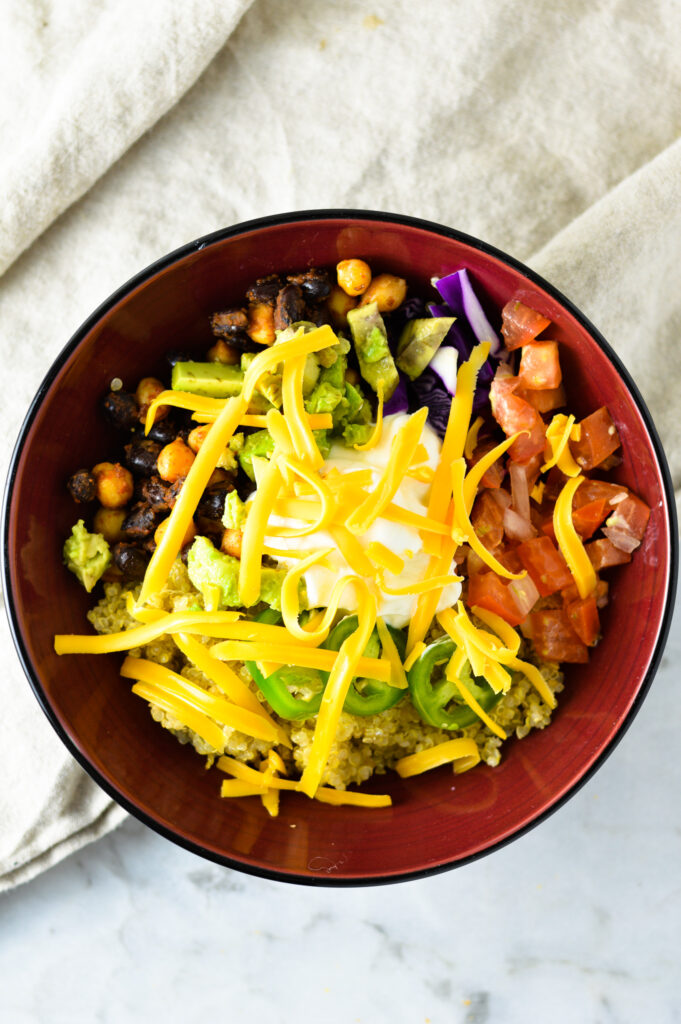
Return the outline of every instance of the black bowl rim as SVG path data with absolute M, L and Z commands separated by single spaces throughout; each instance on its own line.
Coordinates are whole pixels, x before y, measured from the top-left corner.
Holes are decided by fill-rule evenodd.
M 424 878 L 477 861 L 525 835 L 557 811 L 594 776 L 621 740 L 641 708 L 660 663 L 672 620 L 677 583 L 679 554 L 678 531 L 674 489 L 664 449 L 650 413 L 637 386 L 616 353 L 598 330 L 580 310 L 555 287 L 526 265 L 490 244 L 456 229 L 420 218 L 382 211 L 331 208 L 297 211 L 270 215 L 238 223 L 197 238 L 153 262 L 112 293 L 79 327 L 52 364 L 32 401 L 21 428 L 12 454 L 3 496 L 0 559 L 6 611 L 12 636 L 21 664 L 40 706 L 61 740 L 80 765 L 109 796 L 129 813 L 156 832 L 188 851 L 225 867 L 269 880 L 324 887 L 340 888 L 387 884 Z M 587 770 L 559 797 L 535 817 L 495 843 L 464 858 L 444 862 L 424 868 L 383 876 L 315 877 L 257 866 L 213 852 L 167 828 L 121 794 L 96 770 L 63 729 L 49 702 L 23 643 L 16 614 L 10 576 L 8 547 L 9 515 L 18 465 L 29 430 L 46 394 L 64 362 L 105 313 L 139 286 L 170 265 L 217 242 L 266 228 L 311 220 L 362 220 L 410 226 L 458 241 L 497 259 L 519 272 L 558 301 L 586 330 L 612 363 L 629 391 L 650 435 L 664 487 L 670 535 L 670 559 L 667 599 L 657 640 L 648 669 L 635 698 L 618 731 Z

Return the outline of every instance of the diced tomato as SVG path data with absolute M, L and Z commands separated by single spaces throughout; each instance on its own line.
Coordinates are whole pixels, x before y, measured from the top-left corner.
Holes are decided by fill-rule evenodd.
M 519 388 L 516 393 L 536 409 L 539 413 L 544 413 L 565 407 L 566 403 L 566 393 L 562 384 L 555 388 L 539 390 L 523 389 Z
M 559 662 L 588 663 L 588 648 L 575 632 L 562 609 L 533 612 L 528 616 L 530 633 L 535 651 L 540 658 Z
M 561 594 L 564 606 L 568 605 L 579 598 L 579 594 L 577 586 L 574 583 L 569 586 L 561 590 Z
M 552 515 L 550 516 L 541 524 L 541 531 L 544 535 L 548 537 L 554 542 L 556 542 L 555 532 Z
M 495 556 L 502 565 L 512 573 L 518 573 L 522 572 L 524 567 L 519 558 L 516 547 L 506 547 L 505 549 L 495 554 Z
M 616 428 L 607 408 L 603 406 L 580 422 L 581 435 L 579 441 L 569 441 L 570 448 L 575 460 L 582 469 L 588 471 L 599 465 L 620 447 L 620 439 Z
M 498 459 L 485 473 L 481 479 L 480 486 L 483 488 L 496 488 L 500 487 L 506 472 L 502 459 Z M 496 446 L 497 442 L 491 438 L 482 440 L 477 444 L 469 463 L 470 466 L 475 465 L 479 460 Z
M 520 431 L 528 432 L 516 440 L 509 450 L 510 457 L 516 461 L 525 462 L 544 450 L 546 427 L 538 412 L 526 401 L 513 393 L 518 385 L 518 378 L 497 375 L 491 384 L 490 399 L 493 415 L 507 436 Z
M 618 565 L 628 563 L 631 559 L 631 554 L 619 549 L 608 538 L 602 538 L 585 545 L 585 549 L 590 560 L 593 566 L 596 571 Z
M 650 515 L 650 509 L 644 501 L 629 492 L 628 497 L 614 506 L 610 506 L 611 515 L 607 519 L 606 526 L 621 531 L 636 540 L 641 541 L 644 535 Z
M 568 478 L 556 465 L 550 469 L 547 478 L 543 497 L 545 502 L 549 502 L 554 503 L 568 480 Z M 577 493 L 583 489 L 586 485 L 585 484 L 580 486 Z
M 562 379 L 557 342 L 548 340 L 533 343 L 522 347 L 520 367 L 518 376 L 521 387 L 531 390 L 555 389 L 559 387 Z
M 527 344 L 535 339 L 551 322 L 550 320 L 531 308 L 516 300 L 509 300 L 502 310 L 502 326 L 501 330 L 505 340 L 507 349 L 511 350 Z
M 493 572 L 487 572 L 470 576 L 468 582 L 468 594 L 467 599 L 469 607 L 476 605 L 497 614 L 513 627 L 518 626 L 525 616 L 520 612 L 507 583 Z
M 546 597 L 567 586 L 573 582 L 571 574 L 563 556 L 550 538 L 546 536 L 541 536 L 522 543 L 518 546 L 517 551 L 519 558 L 533 580 L 541 596 Z
M 580 536 L 585 539 L 591 537 L 595 531 L 607 517 L 612 510 L 612 508 L 605 499 L 602 498 L 597 500 L 589 502 L 576 509 L 573 506 L 572 515 L 572 519 L 575 529 Z
M 630 493 L 625 486 L 606 481 L 587 479 L 578 488 L 573 499 L 573 509 L 577 509 L 589 503 L 603 499 L 610 506 L 611 501 Z
M 503 510 L 489 491 L 483 490 L 478 495 L 474 504 L 471 516 L 471 522 L 479 539 L 489 551 L 495 550 L 500 544 L 504 537 Z
M 569 623 L 581 641 L 588 646 L 594 646 L 600 634 L 600 624 L 596 599 L 593 595 L 583 599 L 577 599 L 568 604 L 566 610 Z

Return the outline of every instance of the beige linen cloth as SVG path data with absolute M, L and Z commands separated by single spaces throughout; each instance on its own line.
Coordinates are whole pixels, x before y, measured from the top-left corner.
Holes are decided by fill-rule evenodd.
M 477 235 L 532 265 L 575 301 L 613 344 L 641 387 L 666 445 L 676 484 L 681 483 L 681 439 L 678 398 L 681 318 L 681 7 L 675 0 L 475 0 L 331 0 L 6 0 L 0 11 L 0 339 L 5 383 L 0 424 L 4 468 L 29 401 L 50 364 L 80 322 L 118 285 L 160 255 L 201 234 L 255 216 L 304 208 L 355 207 L 394 211 L 429 218 Z M 3 619 L 0 736 L 0 891 L 27 879 L 118 824 L 125 815 L 79 768 L 48 726 L 22 674 Z

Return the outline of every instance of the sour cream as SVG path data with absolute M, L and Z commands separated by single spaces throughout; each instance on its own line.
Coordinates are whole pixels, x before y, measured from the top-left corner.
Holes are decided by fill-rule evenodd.
M 302 537 L 267 536 L 266 545 L 283 550 L 306 552 L 330 547 L 334 549 L 326 560 L 327 565 L 313 566 L 303 574 L 310 607 L 327 607 L 337 578 L 351 572 L 329 532 L 321 530 Z M 404 560 L 404 571 L 398 576 L 385 572 L 387 586 L 401 588 L 426 579 L 430 556 L 424 552 L 420 535 L 416 529 L 378 518 L 358 540 L 365 549 L 374 541 L 379 541 Z M 408 418 L 408 414 L 396 414 L 384 418 L 381 440 L 375 448 L 361 452 L 334 442 L 325 464 L 324 473 L 335 467 L 341 474 L 370 468 L 372 486 L 376 485 L 389 459 L 392 439 Z M 378 612 L 390 625 L 400 628 L 408 624 L 416 608 L 417 597 L 413 595 L 392 596 L 377 588 Z M 431 484 L 405 477 L 393 500 L 395 504 L 421 515 L 426 515 Z M 427 464 L 434 470 L 438 466 L 441 444 L 438 435 L 426 423 L 420 440 L 428 452 Z M 436 611 L 451 607 L 460 598 L 461 584 L 455 583 L 444 588 Z M 273 525 L 300 528 L 306 525 L 301 520 L 272 515 L 268 522 Z M 350 585 L 343 594 L 342 607 L 349 612 L 357 611 L 357 597 Z M 280 568 L 291 568 L 297 560 L 278 557 L 277 562 Z

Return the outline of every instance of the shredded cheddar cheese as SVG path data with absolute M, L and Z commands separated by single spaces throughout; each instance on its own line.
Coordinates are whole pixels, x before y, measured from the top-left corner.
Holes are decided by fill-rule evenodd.
M 447 741 L 398 760 L 395 767 L 399 775 L 404 778 L 422 773 L 448 763 L 453 763 L 454 772 L 458 774 L 473 768 L 480 760 L 480 754 L 474 739 L 462 738 Z
M 580 597 L 584 599 L 594 592 L 597 582 L 596 573 L 572 521 L 572 503 L 575 492 L 584 480 L 584 476 L 575 476 L 567 481 L 560 493 L 554 506 L 553 519 L 554 531 L 559 548 L 565 559 L 576 584 Z

